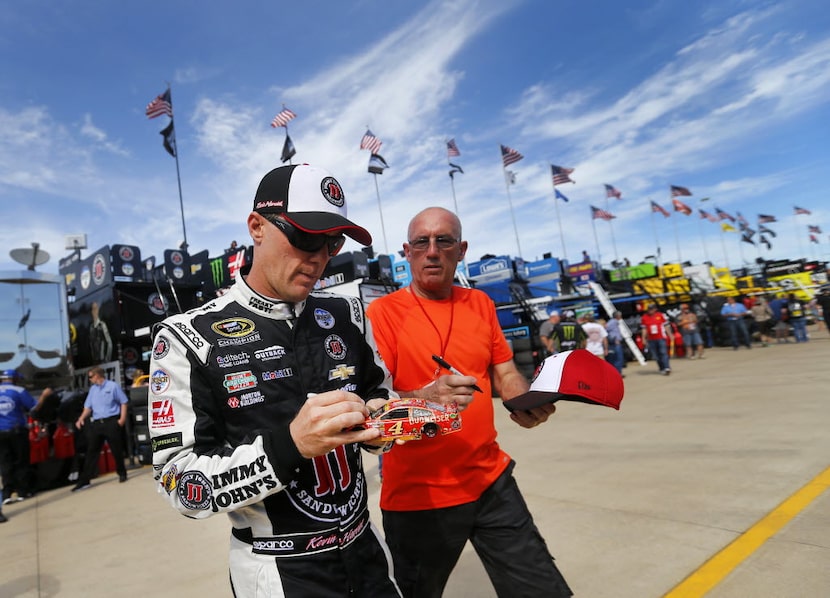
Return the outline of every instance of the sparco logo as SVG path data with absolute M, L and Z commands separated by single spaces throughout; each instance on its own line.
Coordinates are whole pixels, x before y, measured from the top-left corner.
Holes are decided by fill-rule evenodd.
M 293 550 L 294 546 L 294 542 L 291 540 L 253 540 L 253 546 L 254 550 L 276 551 Z
M 191 343 L 195 348 L 200 348 L 204 345 L 204 341 L 193 330 L 181 322 L 174 322 L 172 325 L 182 333 Z

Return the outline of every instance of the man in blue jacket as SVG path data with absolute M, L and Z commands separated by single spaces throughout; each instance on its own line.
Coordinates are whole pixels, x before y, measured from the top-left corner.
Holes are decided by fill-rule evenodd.
M 39 405 L 26 389 L 18 385 L 19 376 L 16 370 L 8 369 L 0 372 L 0 475 L 3 481 L 2 504 L 20 501 L 33 495 L 31 468 L 29 462 L 29 450 L 27 420 L 27 412 L 36 410 Z M 0 511 L 0 524 L 8 519 Z M 17 498 L 11 498 L 16 490 Z

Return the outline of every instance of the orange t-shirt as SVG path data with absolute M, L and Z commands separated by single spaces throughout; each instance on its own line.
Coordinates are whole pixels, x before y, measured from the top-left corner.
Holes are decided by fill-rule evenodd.
M 465 375 L 475 376 L 482 393 L 476 392 L 473 401 L 462 413 L 462 431 L 397 445 L 383 457 L 383 477 L 380 505 L 384 510 L 405 511 L 448 507 L 476 501 L 509 464 L 511 458 L 497 445 L 489 367 L 512 359 L 512 354 L 499 325 L 493 301 L 481 291 L 454 286 L 452 299 L 440 300 L 418 299 L 406 288 L 374 300 L 367 310 L 380 354 L 392 375 L 395 389 L 403 392 L 422 388 L 447 371 L 436 372 L 437 365 L 431 355 L 440 355 L 446 342 L 445 359 Z

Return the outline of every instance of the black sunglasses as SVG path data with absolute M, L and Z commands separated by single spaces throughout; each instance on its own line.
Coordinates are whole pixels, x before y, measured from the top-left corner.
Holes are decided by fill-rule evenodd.
M 332 236 L 324 234 L 315 234 L 306 232 L 299 229 L 287 221 L 271 216 L 263 216 L 267 220 L 280 229 L 285 235 L 292 246 L 304 252 L 315 253 L 325 246 L 329 256 L 335 256 L 341 249 L 345 242 L 345 235 L 340 235 Z

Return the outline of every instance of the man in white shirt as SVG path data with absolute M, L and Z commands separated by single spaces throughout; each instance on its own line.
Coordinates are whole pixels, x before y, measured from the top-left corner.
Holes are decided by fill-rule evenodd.
M 589 313 L 583 317 L 582 327 L 587 336 L 586 349 L 596 356 L 605 359 L 608 354 L 608 335 L 604 326 L 594 321 L 594 315 Z

